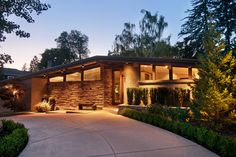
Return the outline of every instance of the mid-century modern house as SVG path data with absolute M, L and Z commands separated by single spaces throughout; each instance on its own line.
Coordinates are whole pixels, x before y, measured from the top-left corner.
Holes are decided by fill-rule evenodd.
M 100 105 L 106 106 L 127 103 L 127 97 L 126 92 L 127 88 L 136 87 L 175 87 L 189 89 L 194 82 L 193 79 L 198 77 L 198 72 L 197 68 L 198 64 L 198 60 L 188 59 L 176 59 L 129 57 L 105 56 L 95 56 L 93 57 L 81 60 L 68 64 L 49 68 L 33 73 L 13 79 L 14 82 L 18 81 L 24 84 L 25 91 L 25 97 L 24 101 L 26 110 L 33 110 L 35 105 L 41 101 L 43 96 L 46 94 L 55 98 L 57 104 L 60 108 L 71 109 L 78 109 L 78 103 L 94 103 Z

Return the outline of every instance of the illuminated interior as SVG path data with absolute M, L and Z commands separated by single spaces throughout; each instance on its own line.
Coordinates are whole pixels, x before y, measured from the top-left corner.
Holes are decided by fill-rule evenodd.
M 74 72 L 76 73 L 68 74 L 66 76 L 66 81 L 81 81 L 81 73 L 79 72 Z
M 49 79 L 49 82 L 63 82 L 63 76 L 55 76 L 57 77 L 53 77 Z
M 174 80 L 181 79 L 188 79 L 188 68 L 180 67 L 173 67 L 173 78 Z
M 169 80 L 169 71 L 168 66 L 156 66 L 155 69 L 156 80 Z
M 195 79 L 199 79 L 198 69 L 196 68 L 192 68 L 192 78 Z
M 84 71 L 84 81 L 91 81 L 100 80 L 101 79 L 100 76 L 101 71 L 100 67 L 96 67 L 98 68 L 94 68 L 87 70 Z
M 152 75 L 152 65 L 141 65 L 140 67 L 141 77 L 141 81 L 150 80 L 152 80 L 153 76 Z

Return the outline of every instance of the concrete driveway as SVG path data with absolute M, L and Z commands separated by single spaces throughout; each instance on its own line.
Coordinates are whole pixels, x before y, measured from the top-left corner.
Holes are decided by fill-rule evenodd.
M 217 155 L 193 142 L 167 131 L 150 125 L 104 111 L 94 111 L 90 112 L 82 112 L 79 114 L 40 114 L 20 115 L 7 118 L 12 119 L 24 123 L 29 130 L 30 137 L 28 145 L 20 155 L 20 157 L 159 157 L 216 157 Z

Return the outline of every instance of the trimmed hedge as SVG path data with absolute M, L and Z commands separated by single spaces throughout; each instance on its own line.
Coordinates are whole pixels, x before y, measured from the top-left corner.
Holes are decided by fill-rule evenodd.
M 203 127 L 193 126 L 191 124 L 183 122 L 179 122 L 168 119 L 161 116 L 148 113 L 144 113 L 137 111 L 129 109 L 125 109 L 121 114 L 124 116 L 144 122 L 155 126 L 160 127 L 180 135 L 191 140 L 192 140 L 217 153 L 223 157 L 235 157 L 236 153 L 236 141 L 228 137 L 224 136 L 221 135 L 216 132 L 207 129 Z
M 3 157 L 15 157 L 23 150 L 26 145 L 28 141 L 28 131 L 24 126 L 23 124 L 15 123 L 14 121 L 10 120 L 2 120 L 3 124 L 3 131 L 4 131 L 8 133 L 6 136 L 0 137 L 0 156 Z

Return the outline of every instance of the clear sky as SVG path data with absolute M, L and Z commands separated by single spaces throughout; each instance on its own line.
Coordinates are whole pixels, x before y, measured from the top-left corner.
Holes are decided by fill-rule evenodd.
M 59 36 L 61 32 L 75 29 L 80 31 L 89 37 L 89 48 L 92 53 L 88 56 L 101 55 L 107 55 L 108 50 L 111 49 L 116 34 L 120 34 L 123 28 L 123 23 L 128 22 L 135 23 L 137 26 L 139 21 L 143 16 L 140 12 L 141 9 L 145 9 L 153 13 L 157 12 L 165 17 L 165 19 L 168 23 L 168 28 L 164 31 L 164 36 L 171 35 L 171 43 L 174 44 L 178 39 L 178 34 L 180 31 L 180 27 L 183 23 L 182 19 L 187 15 L 185 11 L 191 8 L 190 0 L 41 0 L 42 2 L 46 2 L 51 5 L 51 9 L 42 13 L 41 15 L 37 16 L 34 15 L 35 23 L 31 24 L 26 23 L 24 20 L 13 17 L 14 21 L 20 24 L 22 29 L 28 31 L 31 35 L 31 37 L 26 39 L 17 37 L 14 34 L 8 35 L 5 42 L 0 43 L 1 51 L 11 55 L 14 61 L 11 65 L 8 64 L 4 67 L 9 67 L 21 69 L 24 63 L 29 64 L 34 55 L 40 56 L 46 48 L 55 48 L 56 46 L 55 38 Z

